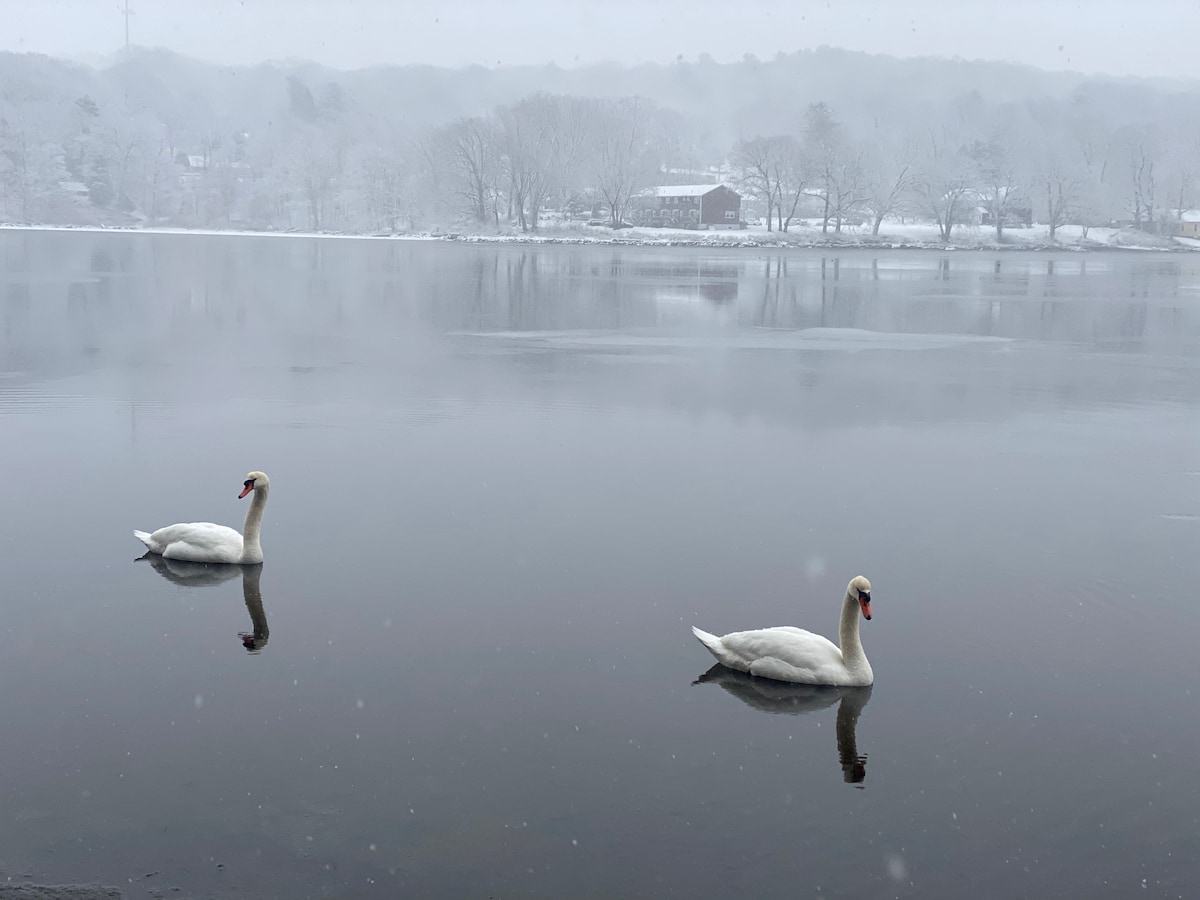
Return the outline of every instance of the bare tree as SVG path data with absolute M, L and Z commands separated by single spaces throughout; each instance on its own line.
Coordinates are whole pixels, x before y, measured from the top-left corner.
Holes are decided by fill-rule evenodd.
M 1158 179 L 1156 169 L 1159 155 L 1156 135 L 1150 129 L 1127 126 L 1120 130 L 1114 138 L 1117 159 L 1125 172 L 1125 195 L 1135 228 L 1148 231 L 1153 230 L 1154 226 Z
M 978 198 L 992 218 L 997 241 L 1003 240 L 1003 229 L 1006 219 L 1019 201 L 1017 168 L 1004 140 L 999 134 L 994 134 L 985 141 L 975 141 L 968 151 L 979 179 Z
M 15 206 L 18 222 L 29 223 L 30 203 L 33 186 L 31 174 L 29 144 L 24 129 L 0 118 L 0 215 L 11 214 L 7 211 Z M 10 207 L 9 198 L 16 201 Z
M 367 213 L 371 218 L 374 227 L 393 233 L 397 231 L 409 197 L 409 171 L 400 155 L 377 148 L 363 159 L 361 165 Z
M 773 139 L 774 147 L 775 182 L 777 195 L 776 205 L 779 229 L 784 232 L 788 231 L 800 208 L 800 204 L 809 188 L 811 176 L 811 164 L 805 149 L 800 141 L 792 135 L 780 135 Z
M 824 102 L 809 105 L 805 115 L 803 128 L 806 156 L 811 170 L 813 182 L 823 198 L 822 234 L 827 233 L 830 221 L 834 221 L 835 233 L 840 233 L 843 221 L 866 201 L 866 192 L 862 151 L 853 147 L 842 125 L 834 119 L 832 111 Z
M 499 111 L 504 167 L 508 176 L 512 204 L 523 231 L 537 230 L 540 209 L 553 194 L 566 188 L 579 171 L 587 138 L 585 104 L 576 98 L 537 94 Z
M 975 198 L 975 173 L 970 159 L 949 135 L 931 131 L 914 182 L 921 204 L 938 226 L 940 239 L 950 241 L 954 225 L 961 223 L 964 208 Z
M 766 201 L 767 207 L 766 219 L 768 231 L 773 230 L 773 219 L 779 194 L 777 175 L 779 168 L 777 157 L 778 143 L 767 137 L 758 136 L 751 138 L 742 138 L 735 145 L 730 155 L 730 164 L 736 173 L 736 182 L 747 194 Z
M 913 141 L 904 138 L 897 146 L 875 141 L 864 154 L 864 165 L 863 194 L 871 213 L 872 235 L 877 236 L 884 218 L 899 213 L 912 190 L 917 160 L 917 144 Z
M 1165 194 L 1169 190 L 1166 214 L 1169 220 L 1162 223 L 1165 227 L 1174 228 L 1182 220 L 1184 213 L 1196 203 L 1200 176 L 1200 129 L 1196 124 L 1184 121 L 1173 123 L 1167 149 L 1162 180 Z
M 498 130 L 493 122 L 479 118 L 461 119 L 436 130 L 419 146 L 424 165 L 432 174 L 436 189 L 469 213 L 475 222 L 482 224 L 497 217 L 497 183 L 500 159 Z
M 1044 221 L 1048 228 L 1048 236 L 1051 241 L 1057 240 L 1057 231 L 1078 211 L 1084 184 L 1078 163 L 1071 159 L 1068 150 L 1067 129 L 1057 115 L 1039 110 L 1035 113 L 1031 139 L 1034 149 L 1030 162 L 1033 193 L 1040 196 L 1044 211 Z
M 1115 208 L 1112 199 L 1113 193 L 1110 165 L 1115 154 L 1114 135 L 1097 117 L 1086 115 L 1072 115 L 1066 123 L 1070 136 L 1066 152 L 1067 158 L 1074 160 L 1078 166 L 1078 177 L 1081 183 L 1078 213 L 1082 239 L 1087 239 L 1089 227 L 1109 221 Z
M 636 192 L 652 185 L 662 161 L 654 142 L 654 107 L 640 98 L 628 98 L 622 100 L 597 102 L 589 118 L 592 132 L 591 142 L 593 147 L 592 168 L 595 186 L 609 209 L 611 227 L 621 226 L 631 199 Z
M 1051 156 L 1046 160 L 1039 174 L 1046 210 L 1046 222 L 1048 226 L 1048 236 L 1051 241 L 1057 240 L 1057 230 L 1066 223 L 1078 204 L 1081 187 L 1081 182 L 1071 174 L 1070 168 L 1057 156 Z
M 343 171 L 344 149 L 339 141 L 332 139 L 316 128 L 305 128 L 302 132 L 298 147 L 294 147 L 286 165 L 289 179 L 299 190 L 306 209 L 310 228 L 316 232 L 329 227 L 331 207 Z

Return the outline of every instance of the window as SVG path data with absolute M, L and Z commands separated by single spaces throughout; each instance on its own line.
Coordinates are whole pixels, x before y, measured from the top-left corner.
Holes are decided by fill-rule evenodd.
M 736 210 L 726 210 L 724 214 L 725 219 L 730 220 L 735 220 L 737 215 Z

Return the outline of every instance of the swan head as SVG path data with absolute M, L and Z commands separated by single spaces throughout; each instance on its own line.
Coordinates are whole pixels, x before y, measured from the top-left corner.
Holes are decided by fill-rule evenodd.
M 252 471 L 247 474 L 243 484 L 243 489 L 238 496 L 240 500 L 256 489 L 263 489 L 269 487 L 269 480 L 266 474 L 260 471 Z
M 854 598 L 859 604 L 863 617 L 868 621 L 872 618 L 870 606 L 871 598 L 871 584 L 866 577 L 859 575 L 852 579 L 849 584 L 847 590 L 848 595 Z

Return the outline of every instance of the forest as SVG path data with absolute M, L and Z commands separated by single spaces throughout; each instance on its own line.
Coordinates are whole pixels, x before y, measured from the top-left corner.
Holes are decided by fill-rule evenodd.
M 1200 83 L 1092 77 L 995 62 L 942 59 L 904 60 L 827 48 L 723 64 L 704 56 L 667 65 L 440 69 L 424 66 L 389 66 L 342 72 L 297 60 L 240 68 L 212 65 L 167 51 L 133 47 L 94 65 L 30 54 L 0 53 L 0 223 L 19 224 L 153 226 L 389 234 L 415 230 L 538 231 L 572 220 L 602 220 L 619 228 L 633 199 L 653 185 L 721 181 L 742 192 L 747 218 L 782 233 L 803 222 L 834 234 L 848 228 L 876 234 L 885 220 L 907 218 L 934 223 L 945 240 L 974 213 L 997 232 L 1030 219 L 1049 227 L 1117 225 L 1166 234 L 1199 203 Z

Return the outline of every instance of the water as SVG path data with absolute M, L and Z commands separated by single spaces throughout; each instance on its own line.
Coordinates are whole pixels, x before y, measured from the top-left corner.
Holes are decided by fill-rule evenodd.
M 0 553 L 4 568 L 0 719 L 6 726 L 0 782 L 0 879 L 107 882 L 131 897 L 529 896 L 1190 897 L 1200 882 L 1200 701 L 1194 657 L 1200 528 L 1200 260 L 1180 255 L 792 252 L 484 246 L 328 240 L 1 232 L 0 237 Z M 874 617 L 862 634 L 877 679 L 872 691 L 837 694 L 738 679 L 719 669 L 690 633 L 794 623 L 834 637 L 845 582 L 860 572 L 874 582 Z M 205 572 L 141 561 L 131 530 L 196 519 L 242 525 L 241 479 L 253 468 L 272 476 L 261 570 Z

